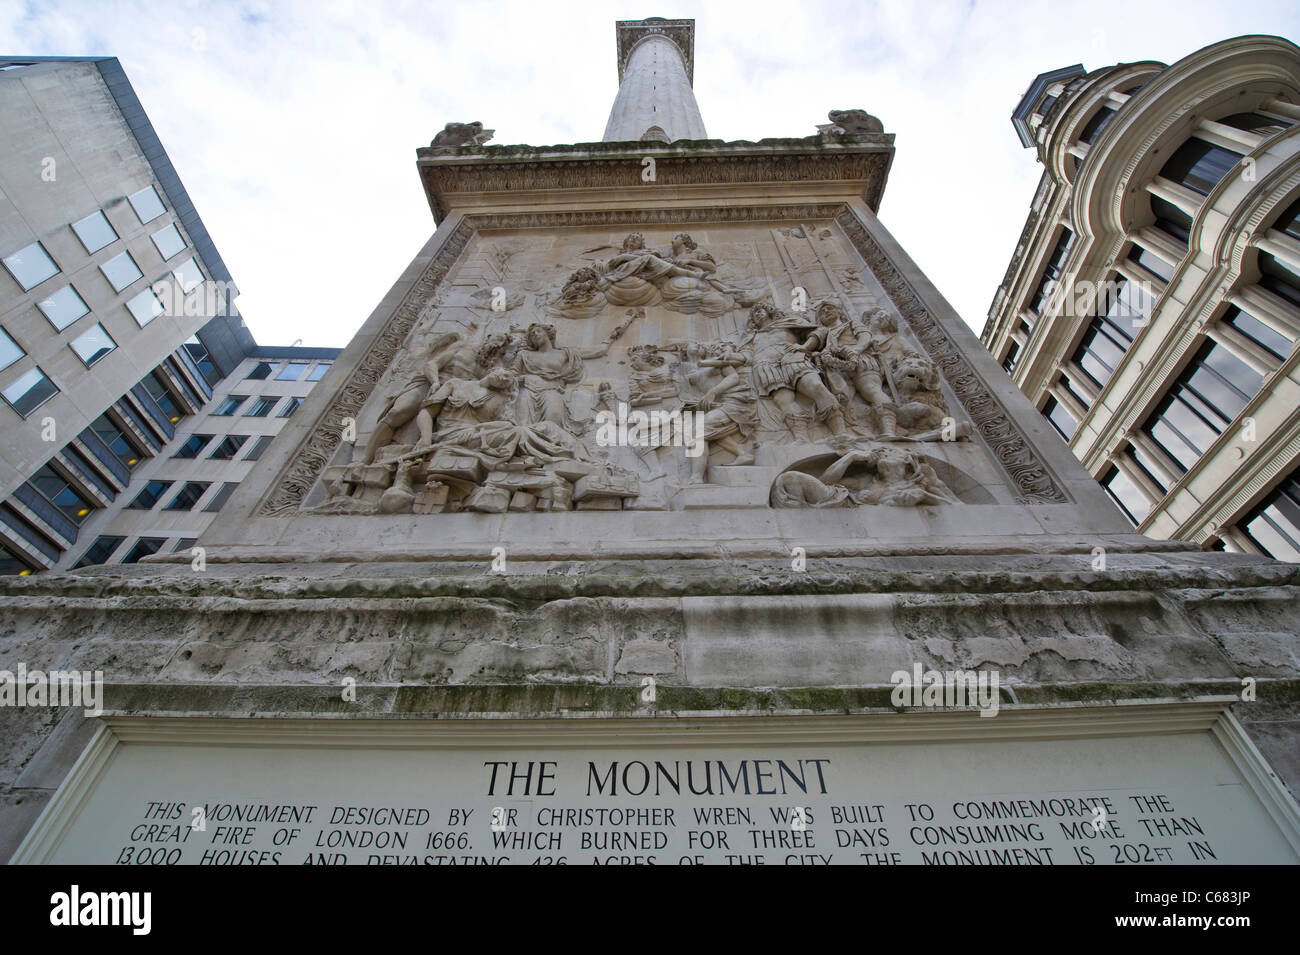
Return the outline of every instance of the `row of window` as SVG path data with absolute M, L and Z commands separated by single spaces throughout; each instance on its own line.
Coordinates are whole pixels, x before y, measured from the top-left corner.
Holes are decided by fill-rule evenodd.
M 228 435 L 220 441 L 208 457 L 217 460 L 231 460 L 249 439 L 249 435 Z M 179 459 L 196 459 L 202 451 L 215 436 L 208 434 L 194 434 L 183 443 L 172 457 Z M 273 438 L 272 434 L 258 437 L 242 460 L 249 461 L 258 461 Z
M 3 263 L 23 291 L 28 291 L 61 271 L 39 241 L 4 258 Z M 93 254 L 120 238 L 101 210 L 96 212 L 70 225 L 89 255 Z M 151 184 L 127 198 L 142 224 L 147 224 L 165 213 L 165 207 Z M 154 241 L 165 261 L 185 246 L 182 240 L 177 248 L 174 243 L 180 239 L 179 234 L 168 236 L 165 229 L 154 235 Z M 165 249 L 173 249 L 169 255 Z
M 38 309 L 57 331 L 63 331 L 89 312 L 90 308 L 72 284 L 66 284 L 36 303 Z M 129 251 L 125 251 L 98 266 L 116 292 L 121 292 L 143 277 L 143 273 Z M 165 310 L 151 286 L 126 301 L 125 306 L 139 326 L 144 327 Z M 203 282 L 203 275 L 194 257 L 190 256 L 174 265 L 169 272 L 184 292 L 188 293 Z M 173 224 L 154 236 L 156 242 L 161 234 L 169 234 L 178 245 L 177 253 L 186 247 Z M 23 255 L 34 249 L 47 258 L 39 242 L 16 255 Z
M 3 259 L 4 265 L 25 292 L 60 273 L 60 268 L 39 241 Z M 36 365 L 2 390 L 4 399 L 23 417 L 59 391 L 40 367 Z M 37 302 L 37 308 L 57 331 L 62 332 L 91 311 L 74 286 L 68 283 Z M 88 369 L 117 348 L 117 343 L 101 323 L 94 324 L 68 344 Z M 70 225 L 88 253 L 95 253 L 120 238 L 101 210 Z M 130 253 L 125 251 L 100 265 L 100 270 L 115 291 L 121 292 L 144 276 Z M 124 304 L 139 326 L 143 327 L 165 310 L 152 288 L 146 288 Z M 166 210 L 152 185 L 127 198 L 143 224 L 159 218 Z M 187 248 L 174 222 L 150 236 L 164 262 Z M 203 282 L 203 274 L 192 255 L 170 270 L 183 291 L 188 292 Z M 4 329 L 0 327 L 0 372 L 22 358 L 27 353 Z
M 98 538 L 77 563 L 77 568 L 105 563 L 120 546 L 126 541 L 126 537 L 105 535 Z M 139 561 L 143 558 L 159 552 L 167 542 L 168 538 L 140 537 L 126 552 L 118 564 L 131 564 Z M 171 551 L 176 553 L 190 550 L 196 542 L 196 538 L 182 538 L 177 540 Z
M 243 414 L 247 417 L 266 417 L 279 401 L 281 396 L 257 396 Z M 232 416 L 250 397 L 246 395 L 230 395 L 224 399 L 212 413 L 213 416 Z M 291 417 L 304 400 L 302 397 L 289 397 L 278 415 L 281 419 Z
M 315 382 L 322 379 L 332 364 L 331 360 L 317 362 L 303 379 L 303 374 L 312 363 L 308 360 L 294 359 L 280 365 L 273 380 L 284 381 L 306 380 Z M 250 370 L 245 380 L 266 380 L 277 366 L 268 362 L 260 362 Z
M 24 419 L 61 390 L 38 365 L 33 367 L 0 390 L 0 396 Z M 88 368 L 116 348 L 117 344 L 98 322 L 72 342 L 71 346 Z M 196 372 L 206 383 L 210 394 L 211 385 L 222 376 L 197 336 L 192 336 L 182 347 L 194 363 Z M 0 371 L 9 366 L 26 353 L 0 328 Z M 197 398 L 194 404 L 201 405 L 205 398 Z
M 212 485 L 212 482 L 190 481 L 183 483 L 181 487 L 162 510 L 175 511 L 191 511 Z M 148 482 L 131 503 L 127 507 L 134 510 L 152 510 L 175 482 L 168 480 L 154 480 Z M 203 509 L 206 512 L 218 512 L 238 485 L 234 483 L 223 483 L 218 491 Z
M 94 488 L 106 500 L 113 500 L 142 460 L 162 450 L 179 420 L 187 414 L 186 408 L 200 408 L 211 395 L 211 381 L 220 377 L 204 347 L 196 336 L 133 387 L 130 393 L 144 410 L 145 418 L 126 396 L 114 403 L 113 409 L 123 422 L 130 422 L 136 430 L 126 430 L 107 412 L 96 418 L 78 437 L 79 444 L 68 444 L 15 491 L 14 499 L 45 522 L 46 528 L 40 528 L 7 503 L 0 504 L 0 516 L 14 532 L 52 560 L 58 560 L 66 546 L 48 535 L 51 529 L 69 543 L 75 542 L 78 529 L 101 503 L 80 488 Z M 31 570 L 24 561 L 5 548 L 0 551 L 0 572 L 13 573 Z M 28 400 L 37 405 L 30 392 L 23 396 L 6 395 L 22 409 Z M 245 457 L 254 460 L 270 441 L 269 436 Z M 58 393 L 51 383 L 44 397 Z M 182 363 L 190 365 L 189 376 L 181 370 Z M 117 487 L 103 475 L 110 474 L 117 480 Z
M 1206 197 L 1227 174 L 1240 166 L 1244 153 L 1237 152 L 1193 136 L 1181 145 L 1160 169 L 1159 176 Z M 1030 311 L 1041 315 L 1044 302 L 1058 282 L 1073 239 L 1071 230 L 1063 227 L 1044 264 L 1042 273 L 1027 304 Z M 1152 195 L 1150 199 L 1155 228 L 1170 236 L 1185 247 L 1189 241 L 1193 218 L 1187 212 L 1162 197 Z M 1215 120 L 1221 124 L 1267 136 L 1293 126 L 1289 119 L 1258 113 L 1238 113 Z M 1083 142 L 1091 143 L 1116 113 L 1110 106 L 1103 106 L 1085 125 L 1080 137 Z M 1148 251 L 1140 262 L 1146 269 L 1168 281 L 1172 276 L 1172 268 Z M 1019 345 L 1012 341 L 1002 365 L 1009 372 L 1014 369 Z M 1286 232 L 1286 223 L 1278 223 L 1273 227 Z M 1296 218 L 1292 215 L 1289 222 L 1294 229 Z

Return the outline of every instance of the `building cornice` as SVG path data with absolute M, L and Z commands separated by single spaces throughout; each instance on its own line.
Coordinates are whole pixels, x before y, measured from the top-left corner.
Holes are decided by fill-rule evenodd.
M 720 140 L 662 143 L 589 143 L 553 146 L 469 146 L 443 156 L 430 149 L 418 149 L 417 167 L 436 222 L 441 220 L 465 198 L 496 194 L 509 197 L 511 206 L 527 205 L 555 192 L 601 189 L 623 190 L 705 185 L 758 186 L 755 195 L 765 195 L 770 184 L 834 182 L 855 184 L 855 191 L 873 211 L 878 211 L 894 154 L 893 134 L 876 134 L 819 136 L 726 143 Z M 653 168 L 653 179 L 646 179 L 646 170 Z

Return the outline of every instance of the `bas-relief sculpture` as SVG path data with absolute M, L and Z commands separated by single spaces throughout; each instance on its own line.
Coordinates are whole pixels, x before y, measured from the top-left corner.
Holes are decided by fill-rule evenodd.
M 369 431 L 324 475 L 329 498 L 314 510 L 335 513 L 431 513 L 674 508 L 678 491 L 725 482 L 723 468 L 767 468 L 770 507 L 937 506 L 962 503 L 914 447 L 969 439 L 971 425 L 950 410 L 938 371 L 890 311 L 875 304 L 853 311 L 869 294 L 843 291 L 847 262 L 833 268 L 821 251 L 788 248 L 829 238 L 798 228 L 773 231 L 782 283 L 804 282 L 830 296 L 786 310 L 773 301 L 779 282 L 753 268 L 768 252 L 755 248 L 748 262 L 721 264 L 747 279 L 744 286 L 719 279 L 720 264 L 686 232 L 673 234 L 668 250 L 656 249 L 637 231 L 589 253 L 555 293 L 529 296 L 522 307 L 539 319 L 518 325 L 509 288 L 496 310 L 486 309 L 482 286 L 465 295 L 462 306 L 484 322 L 455 319 L 454 295 L 442 296 L 426 311 L 373 395 Z M 595 418 L 620 406 L 694 428 L 685 443 L 665 440 L 626 449 L 599 441 Z M 658 342 L 667 320 L 646 317 L 661 310 L 691 317 L 696 336 Z M 806 462 L 836 451 L 837 460 L 817 473 L 779 464 L 804 445 Z M 502 266 L 529 258 L 514 246 L 509 257 L 482 250 L 482 261 Z M 611 329 L 597 345 L 582 347 L 592 327 Z M 663 487 L 643 499 L 643 480 Z M 703 453 L 687 452 L 692 434 Z

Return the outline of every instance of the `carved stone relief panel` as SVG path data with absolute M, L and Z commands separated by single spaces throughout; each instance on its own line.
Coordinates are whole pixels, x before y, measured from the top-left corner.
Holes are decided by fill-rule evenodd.
M 801 222 L 748 222 L 482 231 L 465 244 L 455 265 L 408 297 L 363 364 L 372 388 L 350 379 L 343 389 L 357 421 L 356 440 L 343 447 L 317 437 L 321 488 L 311 499 L 317 513 L 370 514 L 816 506 L 948 506 L 992 499 L 970 489 L 1005 484 L 982 447 L 970 441 L 974 423 L 953 394 L 942 368 L 875 277 L 864 277 L 852 245 L 829 218 Z M 282 482 L 279 499 L 304 498 L 298 486 L 286 491 Z

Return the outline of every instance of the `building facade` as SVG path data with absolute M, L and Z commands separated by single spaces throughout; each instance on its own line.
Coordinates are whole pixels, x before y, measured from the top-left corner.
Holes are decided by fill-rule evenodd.
M 1012 120 L 1024 146 L 1035 149 L 1044 172 L 1019 244 L 994 299 L 982 341 L 1140 531 L 1155 537 L 1188 540 L 1207 547 L 1300 561 L 1300 357 L 1294 347 L 1300 331 L 1300 48 L 1278 37 L 1245 36 L 1214 44 L 1171 65 L 1145 61 L 1089 71 L 1078 65 L 1038 76 L 1017 107 Z
M 6 437 L 0 456 L 0 572 L 16 574 L 86 563 L 88 558 L 137 558 L 159 543 L 156 525 L 137 535 L 144 482 L 158 488 L 157 469 L 226 389 L 222 383 L 254 359 L 258 349 L 233 304 L 238 291 L 116 58 L 38 58 L 0 57 L 0 137 L 7 145 L 0 164 L 0 339 L 0 425 Z M 169 510 L 179 540 L 195 537 L 240 475 L 212 482 L 195 477 L 184 501 L 201 485 L 215 485 L 186 522 Z M 250 437 L 267 434 L 264 428 L 246 429 Z
M 55 566 L 60 569 L 110 563 L 132 563 L 158 552 L 190 553 L 198 538 L 287 422 L 291 419 L 313 387 L 325 377 L 340 349 L 259 347 L 229 374 L 215 384 L 211 398 L 198 413 L 178 421 L 173 439 L 155 455 L 142 461 L 118 505 L 94 511 L 80 527 L 81 550 L 68 550 Z
M 493 146 L 482 122 L 449 122 L 416 157 L 436 229 L 196 542 L 203 558 L 164 547 L 136 561 L 0 580 L 0 662 L 10 670 L 99 673 L 103 706 L 0 707 L 0 850 L 18 862 L 253 864 L 1103 864 L 1138 859 L 1185 863 L 1300 861 L 1300 712 L 1296 705 L 1300 566 L 1140 536 L 877 217 L 895 148 L 880 119 L 857 107 L 809 115 L 809 136 L 730 142 L 706 139 L 692 95 L 695 22 L 652 18 L 615 25 L 619 88 L 603 142 Z M 230 384 L 241 408 L 253 397 L 245 379 Z

